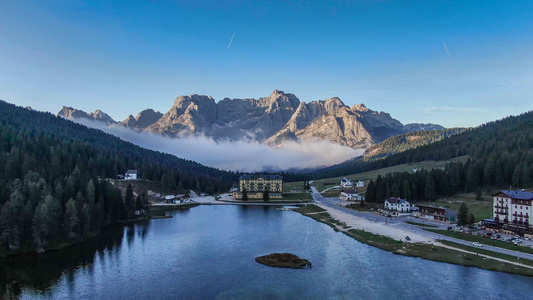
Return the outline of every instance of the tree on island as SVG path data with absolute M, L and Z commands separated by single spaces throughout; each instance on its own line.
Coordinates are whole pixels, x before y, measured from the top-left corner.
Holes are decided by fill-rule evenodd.
M 468 224 L 468 209 L 465 203 L 463 202 L 459 208 L 458 212 L 457 221 L 457 226 L 464 226 Z
M 243 201 L 247 201 L 248 200 L 248 196 L 247 191 L 245 188 L 243 188 L 242 193 L 242 199 Z

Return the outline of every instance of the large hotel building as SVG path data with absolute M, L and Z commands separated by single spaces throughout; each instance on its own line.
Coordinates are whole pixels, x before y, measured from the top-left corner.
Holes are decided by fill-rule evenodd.
M 247 191 L 246 192 L 248 199 L 263 199 L 264 194 L 265 190 L 267 193 L 268 191 L 269 199 L 282 199 L 283 183 L 283 177 L 279 175 L 244 175 L 240 177 L 239 184 L 239 189 L 240 190 L 233 192 L 233 198 L 237 200 L 243 200 L 243 191 Z
M 530 227 L 533 210 L 533 192 L 528 192 L 517 190 L 501 190 L 501 191 L 493 195 L 493 219 L 483 220 L 483 223 L 491 227 L 496 227 L 523 234 L 533 234 L 533 227 Z

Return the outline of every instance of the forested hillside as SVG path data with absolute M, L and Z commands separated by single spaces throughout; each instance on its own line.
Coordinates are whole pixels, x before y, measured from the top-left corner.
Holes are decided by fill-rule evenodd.
M 189 189 L 217 191 L 227 190 L 235 178 L 235 174 L 206 167 L 194 162 L 139 147 L 98 130 L 88 128 L 56 116 L 19 107 L 0 101 L 0 244 L 0 249 L 25 250 L 35 250 L 40 251 L 61 243 L 69 243 L 94 235 L 104 228 L 118 221 L 134 217 L 135 210 L 146 204 L 146 195 L 142 192 L 135 200 L 129 188 L 125 196 L 105 178 L 113 178 L 129 169 L 137 169 L 141 179 L 160 181 L 165 189 Z
M 469 192 L 480 191 L 484 187 L 507 188 L 511 186 L 516 189 L 530 189 L 533 185 L 532 177 L 533 169 L 533 113 L 529 112 L 518 116 L 505 118 L 499 121 L 491 122 L 457 135 L 452 136 L 439 142 L 397 154 L 367 166 L 376 168 L 398 164 L 428 160 L 446 160 L 460 156 L 467 155 L 471 158 L 465 163 L 449 163 L 444 170 L 421 171 L 413 174 L 403 173 L 390 174 L 384 178 L 378 178 L 376 182 L 371 182 L 368 187 L 367 196 L 368 201 L 381 201 L 389 196 L 399 196 L 411 199 L 427 199 L 432 200 L 440 196 L 451 195 L 459 191 Z
M 467 130 L 466 128 L 449 128 L 451 129 L 436 130 L 432 130 L 412 132 L 391 137 L 384 141 L 367 149 L 364 154 L 365 160 L 376 159 L 385 157 L 429 144 L 434 143 L 452 135 L 461 133 Z

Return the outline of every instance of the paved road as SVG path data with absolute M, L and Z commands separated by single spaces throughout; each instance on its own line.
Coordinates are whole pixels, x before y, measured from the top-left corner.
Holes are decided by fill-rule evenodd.
M 331 208 L 336 209 L 355 216 L 383 223 L 387 222 L 388 225 L 406 230 L 433 239 L 445 240 L 464 245 L 472 246 L 472 242 L 454 238 L 436 233 L 425 230 L 417 226 L 405 223 L 408 217 L 393 217 L 392 219 L 370 212 L 360 212 L 347 208 L 336 205 L 337 198 L 327 198 L 322 196 L 314 186 L 311 186 L 313 199 L 315 203 L 322 204 Z M 506 249 L 487 245 L 484 244 L 482 249 L 509 255 L 526 259 L 533 260 L 533 255 L 531 254 Z M 428 223 L 434 224 L 445 229 L 449 225 L 440 223 L 425 221 Z

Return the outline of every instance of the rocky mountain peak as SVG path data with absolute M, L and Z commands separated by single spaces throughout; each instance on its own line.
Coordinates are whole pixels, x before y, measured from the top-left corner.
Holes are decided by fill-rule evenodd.
M 333 113 L 342 107 L 345 107 L 345 105 L 338 97 L 335 97 L 327 99 L 326 98 L 324 106 L 326 110 L 326 112 L 331 113 Z
M 275 145 L 279 145 L 285 140 L 326 140 L 354 148 L 371 146 L 394 135 L 416 130 L 433 129 L 439 125 L 429 124 L 409 124 L 404 126 L 401 122 L 391 117 L 388 113 L 373 111 L 361 103 L 350 107 L 346 106 L 340 98 L 334 97 L 324 100 L 318 100 L 307 103 L 299 100 L 295 95 L 276 89 L 268 96 L 256 99 L 252 98 L 234 99 L 224 98 L 217 103 L 212 97 L 196 94 L 180 96 L 176 98 L 172 107 L 164 114 L 148 109 L 141 111 L 135 118 L 131 115 L 119 124 L 136 130 L 157 133 L 175 137 L 191 135 L 202 135 L 219 140 L 251 140 Z M 98 110 L 88 115 L 84 112 L 68 107 L 64 107 L 57 115 L 72 119 L 85 118 L 104 121 L 110 116 Z
M 362 112 L 367 112 L 371 111 L 364 105 L 366 104 L 360 103 L 362 104 L 357 104 L 352 106 L 352 110 Z
M 102 121 L 109 125 L 110 124 L 115 124 L 116 122 L 110 116 L 99 109 L 98 109 L 94 112 L 89 114 L 89 117 L 99 121 Z
M 71 107 L 63 106 L 61 110 L 59 111 L 57 115 L 64 118 L 72 120 L 83 118 L 90 119 L 91 117 L 85 112 L 84 111 L 75 109 Z
M 159 120 L 163 115 L 163 114 L 158 111 L 154 111 L 153 109 L 147 109 L 142 111 L 137 115 L 135 119 L 137 124 L 136 125 L 139 129 L 143 129 L 153 124 Z

